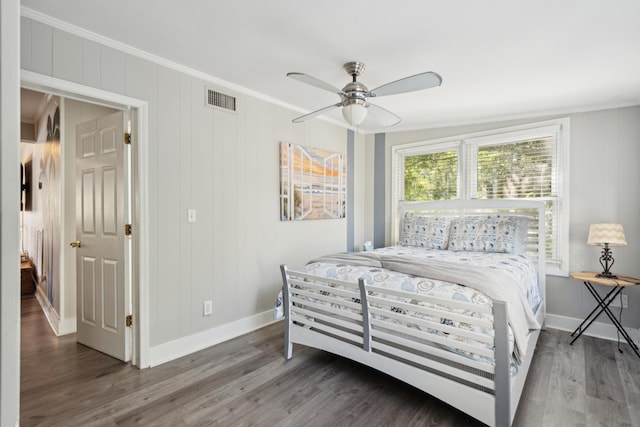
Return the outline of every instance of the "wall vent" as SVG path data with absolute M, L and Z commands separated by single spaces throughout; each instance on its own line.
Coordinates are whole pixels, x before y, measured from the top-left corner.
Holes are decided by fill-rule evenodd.
M 221 108 L 232 111 L 236 111 L 236 98 L 232 96 L 207 88 L 207 97 L 206 101 L 207 105 Z

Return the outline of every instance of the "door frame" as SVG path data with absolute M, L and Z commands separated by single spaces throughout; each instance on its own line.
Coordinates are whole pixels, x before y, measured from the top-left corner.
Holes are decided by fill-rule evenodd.
M 134 237 L 132 244 L 131 271 L 132 270 L 131 292 L 133 316 L 132 345 L 131 363 L 141 368 L 149 367 L 149 277 L 150 273 L 149 258 L 150 249 L 149 240 L 149 152 L 148 129 L 148 102 L 122 95 L 40 74 L 21 69 L 21 87 L 48 93 L 64 97 L 123 110 L 129 110 L 132 123 L 133 142 L 131 153 L 132 204 Z

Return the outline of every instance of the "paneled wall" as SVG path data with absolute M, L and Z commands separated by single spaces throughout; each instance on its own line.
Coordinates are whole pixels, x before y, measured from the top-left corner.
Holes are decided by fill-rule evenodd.
M 278 147 L 281 140 L 347 154 L 347 133 L 345 129 L 317 120 L 300 125 L 290 123 L 297 113 L 214 85 L 207 81 L 23 17 L 22 22 L 22 69 L 148 101 L 150 147 L 148 162 L 151 274 L 149 286 L 150 340 L 152 359 L 165 360 L 195 344 L 189 337 L 215 340 L 208 331 L 248 319 L 256 325 L 270 320 L 275 296 L 280 286 L 279 263 L 301 266 L 306 259 L 328 252 L 346 250 L 346 219 L 284 223 L 279 221 L 279 182 Z M 204 105 L 206 86 L 237 97 L 238 112 L 221 111 Z M 213 300 L 213 316 L 203 316 L 203 301 Z M 187 209 L 196 209 L 197 223 L 187 223 Z M 355 205 L 355 216 L 362 216 L 362 206 Z M 357 148 L 355 159 L 362 159 L 362 152 Z M 362 166 L 355 164 L 357 174 L 362 174 Z

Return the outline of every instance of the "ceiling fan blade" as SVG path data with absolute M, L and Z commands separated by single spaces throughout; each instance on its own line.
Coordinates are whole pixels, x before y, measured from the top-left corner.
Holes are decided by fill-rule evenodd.
M 381 86 L 370 91 L 367 95 L 372 97 L 392 95 L 430 88 L 438 86 L 442 83 L 442 79 L 440 75 L 434 72 L 426 72 L 423 73 L 403 78 Z
M 312 118 L 332 109 L 339 107 L 343 104 L 340 103 L 336 103 L 338 104 L 331 105 L 312 112 L 302 116 L 296 118 L 291 121 L 295 123 L 300 123 Z
M 340 95 L 344 93 L 339 89 L 327 83 L 312 76 L 302 73 L 295 72 L 287 73 L 287 76 L 299 81 L 316 87 Z
M 380 124 L 385 127 L 394 125 L 398 124 L 401 120 L 401 118 L 395 114 L 379 106 L 369 103 L 368 110 L 368 116 L 372 119 Z

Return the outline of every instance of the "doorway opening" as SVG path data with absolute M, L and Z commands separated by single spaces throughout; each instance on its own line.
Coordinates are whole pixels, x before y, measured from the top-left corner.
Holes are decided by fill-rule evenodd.
M 30 201 L 31 212 L 26 210 L 26 204 L 21 205 L 21 250 L 32 263 L 37 283 L 35 291 L 56 334 L 61 335 L 76 332 L 78 300 L 75 296 L 76 268 L 75 252 L 66 248 L 76 241 L 75 146 L 75 124 L 117 111 L 123 111 L 129 114 L 131 120 L 124 125 L 133 142 L 125 173 L 132 183 L 128 197 L 131 201 L 130 229 L 134 230 L 131 237 L 130 256 L 125 268 L 129 280 L 128 291 L 130 332 L 129 336 L 131 364 L 143 368 L 148 367 L 147 356 L 148 352 L 147 291 L 148 263 L 146 259 L 148 234 L 146 222 L 147 208 L 146 147 L 147 103 L 142 101 L 49 77 L 22 71 L 22 93 L 36 93 L 43 97 L 37 104 L 41 115 L 38 125 L 33 118 L 30 125 L 36 128 L 36 137 L 41 137 L 40 132 L 50 133 L 60 141 L 45 150 L 45 143 L 21 142 L 21 162 L 31 164 Z M 57 203 L 55 196 L 45 196 L 48 187 L 53 190 L 56 178 L 60 179 Z M 55 215 L 43 214 L 45 203 L 49 211 L 61 212 L 55 228 L 51 226 L 56 223 Z

